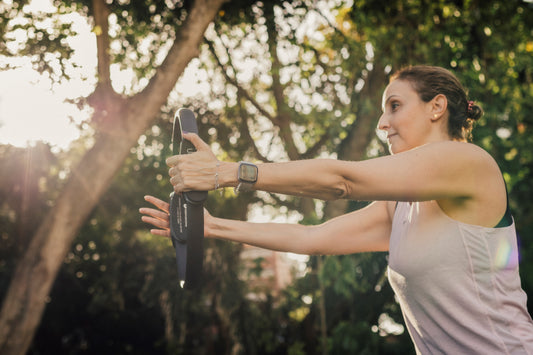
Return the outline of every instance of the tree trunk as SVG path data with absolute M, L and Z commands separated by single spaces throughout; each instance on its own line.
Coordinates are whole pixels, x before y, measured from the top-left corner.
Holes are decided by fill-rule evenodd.
M 374 69 L 370 72 L 365 84 L 365 86 L 361 92 L 352 96 L 352 106 L 357 115 L 357 119 L 353 124 L 348 135 L 342 143 L 338 155 L 338 159 L 356 161 L 363 159 L 365 157 L 366 151 L 374 136 L 378 117 L 379 119 L 381 100 L 380 95 L 386 84 L 386 76 L 384 70 L 377 62 Z M 324 215 L 324 219 L 330 219 L 343 214 L 347 212 L 348 204 L 348 200 L 340 200 L 328 201 L 325 206 Z M 369 98 L 364 100 L 358 98 Z
M 195 2 L 167 57 L 144 91 L 128 99 L 123 98 L 110 92 L 105 78 L 99 82 L 105 85 L 96 87 L 93 98 L 103 96 L 99 94 L 111 94 L 112 100 L 107 99 L 101 108 L 96 106 L 95 117 L 105 117 L 105 120 L 96 120 L 100 128 L 97 132 L 94 145 L 84 156 L 77 167 L 73 170 L 63 190 L 52 208 L 39 227 L 28 248 L 19 260 L 3 303 L 0 318 L 0 353 L 5 355 L 14 354 L 25 354 L 30 345 L 41 318 L 51 286 L 76 234 L 109 185 L 114 175 L 121 165 L 138 138 L 156 116 L 189 61 L 196 56 L 206 28 L 215 16 L 224 0 L 204 0 Z M 104 5 L 104 12 L 95 12 L 95 24 L 104 19 L 96 17 L 106 13 Z M 106 112 L 113 112 L 113 116 L 100 114 Z M 94 0 L 102 5 L 103 0 Z

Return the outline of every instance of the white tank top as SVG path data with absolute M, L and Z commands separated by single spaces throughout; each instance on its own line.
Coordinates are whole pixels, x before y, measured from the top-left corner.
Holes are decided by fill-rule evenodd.
M 518 269 L 518 252 L 515 225 L 499 228 L 488 228 L 459 222 L 447 216 L 435 201 L 407 203 L 399 202 L 394 216 L 391 235 L 388 274 L 389 280 L 400 304 L 406 324 L 418 354 L 533 354 L 533 322 L 527 310 L 527 296 L 521 287 Z

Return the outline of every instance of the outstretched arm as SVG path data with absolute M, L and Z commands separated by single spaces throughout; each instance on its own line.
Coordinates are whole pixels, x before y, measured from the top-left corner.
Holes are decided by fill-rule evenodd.
M 300 254 L 315 255 L 334 255 L 376 251 L 388 251 L 391 228 L 391 220 L 386 202 L 374 202 L 367 207 L 333 219 L 319 225 L 312 226 L 296 224 L 270 223 L 254 223 L 216 218 L 212 218 L 210 222 L 206 224 L 206 237 L 216 238 L 248 244 L 267 249 Z
M 214 238 L 249 244 L 266 249 L 303 254 L 325 254 L 329 255 L 388 250 L 390 232 L 391 228 L 391 216 L 393 203 L 380 201 L 374 203 L 363 209 L 338 217 L 319 225 L 313 226 L 307 226 L 296 224 L 268 223 L 253 223 L 212 217 L 208 212 L 204 214 L 204 228 L 206 237 Z M 169 237 L 170 233 L 168 229 L 168 203 L 147 195 L 145 199 L 160 209 L 141 208 L 142 220 L 153 225 L 157 229 L 150 229 L 153 234 Z
M 479 147 L 467 143 L 447 141 L 432 143 L 395 155 L 360 161 L 343 161 L 331 159 L 316 159 L 278 163 L 259 164 L 258 182 L 253 186 L 257 190 L 323 199 L 327 200 L 345 198 L 360 200 L 403 201 L 453 199 L 467 200 L 495 188 L 503 189 L 501 175 L 497 166 L 493 159 Z M 185 138 L 191 140 L 199 152 L 188 155 L 174 156 L 166 160 L 170 168 L 171 181 L 176 191 L 199 190 L 213 190 L 217 182 L 220 187 L 233 187 L 237 185 L 237 163 L 219 162 L 214 155 L 207 144 L 194 134 L 186 134 Z

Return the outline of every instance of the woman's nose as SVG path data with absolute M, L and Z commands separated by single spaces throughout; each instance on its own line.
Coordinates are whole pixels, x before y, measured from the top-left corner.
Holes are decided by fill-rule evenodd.
M 389 127 L 389 123 L 385 115 L 386 114 L 382 114 L 379 119 L 378 124 L 378 129 L 381 130 L 387 130 Z

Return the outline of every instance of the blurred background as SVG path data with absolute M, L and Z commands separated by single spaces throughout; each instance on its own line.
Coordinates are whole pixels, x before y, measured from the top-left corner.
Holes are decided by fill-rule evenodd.
M 4 300 L 0 321 L 0 354 L 410 354 L 414 351 L 386 276 L 387 253 L 334 256 L 306 256 L 272 252 L 228 242 L 205 240 L 204 283 L 200 290 L 186 291 L 179 289 L 173 247 L 168 239 L 152 236 L 138 213 L 146 193 L 166 200 L 171 190 L 165 160 L 171 153 L 170 139 L 174 111 L 183 106 L 197 113 L 201 137 L 210 143 L 220 160 L 267 162 L 325 157 L 356 161 L 387 154 L 386 144 L 375 130 L 381 111 L 381 96 L 391 73 L 411 63 L 445 66 L 456 74 L 485 113 L 473 131 L 473 141 L 494 156 L 503 171 L 519 236 L 522 284 L 529 297 L 529 311 L 533 312 L 533 147 L 533 1 L 520 0 L 323 0 L 281 1 L 161 0 L 25 1 L 7 0 L 0 4 L 0 224 L 0 299 Z M 236 195 L 228 189 L 210 193 L 206 206 L 212 214 L 226 218 L 314 224 L 365 206 L 365 202 L 343 201 L 328 202 L 259 192 Z M 505 263 L 510 249 L 503 247 L 498 258 Z

